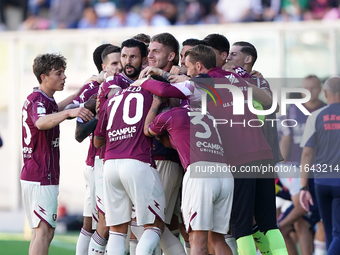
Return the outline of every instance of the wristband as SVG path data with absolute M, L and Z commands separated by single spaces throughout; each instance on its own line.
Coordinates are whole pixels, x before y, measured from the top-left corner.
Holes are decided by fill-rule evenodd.
M 149 126 L 147 130 L 147 131 L 150 136 L 152 137 L 155 136 L 151 134 L 149 130 Z
M 304 186 L 300 188 L 300 191 L 304 190 L 309 191 L 309 188 L 306 186 Z
M 78 106 L 80 107 L 84 107 L 84 104 L 86 103 L 82 103 Z

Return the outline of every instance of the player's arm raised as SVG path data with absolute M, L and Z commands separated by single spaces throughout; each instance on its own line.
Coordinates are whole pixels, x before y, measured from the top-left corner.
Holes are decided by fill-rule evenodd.
M 52 128 L 56 126 L 66 119 L 69 118 L 76 117 L 80 117 L 84 121 L 86 122 L 91 120 L 94 115 L 91 111 L 85 108 L 81 107 L 79 108 L 71 109 L 63 111 L 56 113 L 50 114 L 43 116 L 39 117 L 39 118 L 35 123 L 36 127 L 40 130 L 47 130 Z

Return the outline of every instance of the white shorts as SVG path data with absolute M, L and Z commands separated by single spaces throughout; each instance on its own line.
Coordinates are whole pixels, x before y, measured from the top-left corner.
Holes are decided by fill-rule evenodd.
M 292 204 L 292 202 L 288 200 L 286 200 L 280 197 L 276 196 L 276 208 L 279 209 L 280 207 L 280 212 L 282 213 L 286 211 Z
M 291 196 L 294 196 L 300 193 L 301 181 L 301 179 L 299 178 L 280 178 L 280 181 L 284 187 L 286 187 L 289 192 Z
M 59 185 L 42 185 L 38 182 L 32 182 L 21 180 L 20 179 L 22 192 L 23 202 L 26 214 L 30 228 L 37 228 L 41 220 L 51 227 L 55 228 L 57 219 L 57 208 L 58 202 L 57 198 L 59 193 Z
M 98 211 L 102 213 L 105 217 L 104 197 L 103 190 L 103 179 L 104 163 L 103 159 L 99 159 L 98 155 L 95 158 L 94 168 L 95 196 L 95 208 L 93 208 L 94 219 L 96 216 L 98 222 Z
M 94 183 L 93 176 L 92 177 L 93 173 L 94 167 L 93 167 L 86 165 L 84 169 L 85 190 L 85 195 L 83 212 L 83 216 L 86 217 L 92 217 L 92 209 L 95 203 Z
M 194 178 L 190 177 L 190 168 L 194 169 L 195 165 L 211 165 L 211 162 L 200 161 L 193 164 L 189 165 L 183 179 L 182 196 L 182 213 L 185 226 L 188 233 L 192 230 L 195 231 L 211 231 L 222 234 L 227 234 L 229 230 L 229 224 L 233 198 L 234 184 L 234 180 L 231 174 L 226 178 Z
M 84 169 L 84 173 L 85 187 L 86 191 L 85 192 L 84 206 L 83 211 L 83 216 L 86 217 L 92 217 L 92 229 L 96 229 L 97 228 L 98 218 L 98 211 L 96 208 L 95 184 L 94 175 L 94 167 L 86 165 Z
M 148 164 L 135 159 L 115 159 L 111 160 L 107 160 L 104 165 L 104 201 L 106 205 L 106 226 L 114 226 L 131 221 L 131 214 L 132 204 L 134 204 L 137 222 L 138 226 L 154 223 L 156 216 L 164 222 L 164 217 L 165 201 L 163 188 L 157 170 L 152 167 Z
M 279 172 L 277 174 L 280 180 L 280 181 L 285 188 L 287 188 L 291 196 L 294 196 L 300 192 L 301 182 L 301 178 L 298 176 L 291 174 L 291 176 L 290 178 L 286 178 L 287 174 Z M 286 167 L 286 169 L 292 168 L 295 165 L 293 164 L 278 163 L 277 162 L 276 167 Z M 298 167 L 297 165 L 296 168 Z
M 182 183 L 184 169 L 179 164 L 169 160 L 157 160 L 155 161 L 157 168 L 164 191 L 166 205 L 165 214 L 165 223 L 170 224 L 176 203 L 178 197 L 179 189 Z

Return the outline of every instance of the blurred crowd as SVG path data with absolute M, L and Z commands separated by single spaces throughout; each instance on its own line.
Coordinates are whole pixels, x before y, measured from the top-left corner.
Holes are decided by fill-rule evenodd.
M 0 0 L 0 30 L 6 30 L 7 21 L 6 16 L 4 11 L 7 5 L 15 5 L 21 8 L 23 13 L 22 22 L 18 28 L 20 30 L 31 30 L 75 28 L 83 29 L 92 28 L 105 28 L 151 26 L 182 25 L 189 24 L 219 24 L 237 22 L 285 21 L 315 20 L 326 19 L 340 19 L 340 0 L 236 0 L 176 0 Z

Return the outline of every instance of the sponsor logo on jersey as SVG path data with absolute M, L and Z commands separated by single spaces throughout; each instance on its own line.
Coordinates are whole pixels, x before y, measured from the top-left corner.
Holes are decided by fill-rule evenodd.
M 108 82 L 114 79 L 115 76 L 111 76 L 107 77 L 105 81 Z
M 121 129 L 115 130 L 108 132 L 108 135 L 109 139 L 118 136 L 129 134 L 135 133 L 136 131 L 136 126 L 131 126 L 133 127 L 126 127 Z
M 38 107 L 37 109 L 37 113 L 38 115 L 42 115 L 46 114 L 46 110 L 45 107 Z
M 196 144 L 196 146 L 199 148 L 203 148 L 199 150 L 203 151 L 207 151 L 203 149 L 206 149 L 211 150 L 216 152 L 217 154 L 222 155 L 223 155 L 224 151 L 223 146 L 222 148 L 221 144 L 217 144 L 206 142 L 197 141 Z
M 23 153 L 26 154 L 26 153 L 31 154 L 32 152 L 32 148 L 28 147 L 23 147 Z

